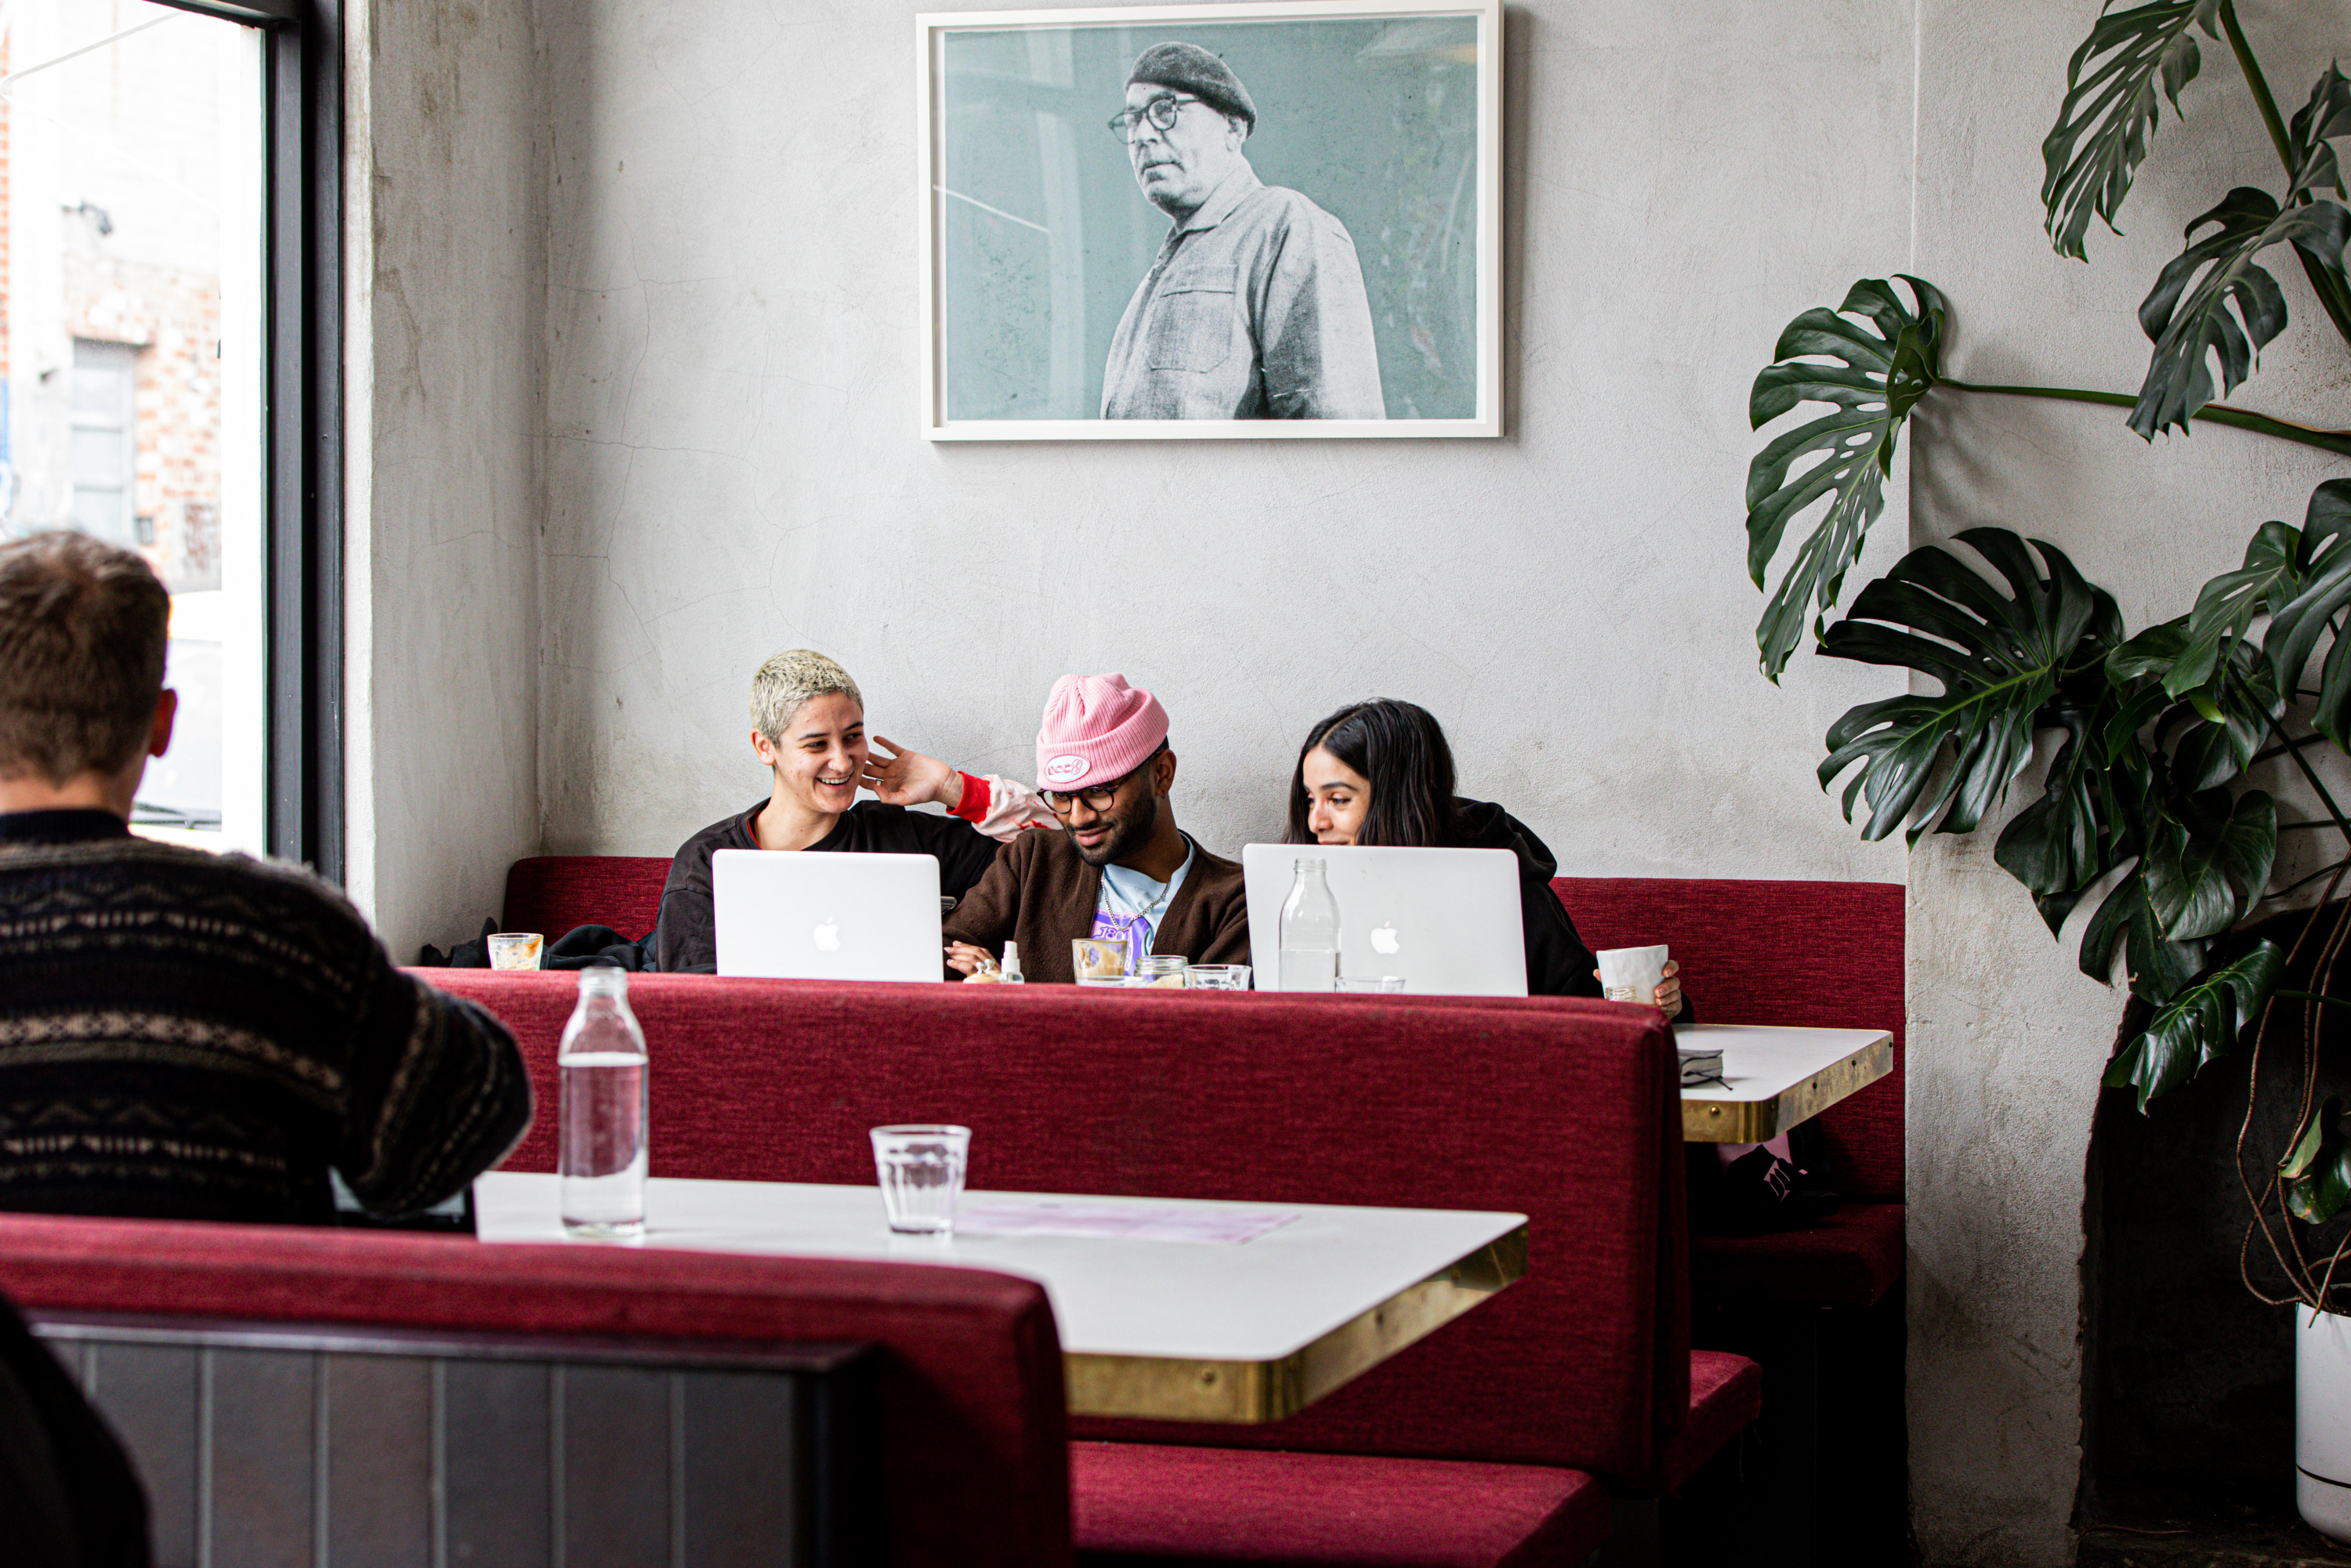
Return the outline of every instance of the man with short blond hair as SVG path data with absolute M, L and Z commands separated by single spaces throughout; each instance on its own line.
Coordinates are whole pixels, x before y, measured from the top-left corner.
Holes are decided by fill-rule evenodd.
M 138 555 L 78 534 L 57 532 L 0 546 L 0 1208 L 249 1220 L 330 1221 L 332 1169 L 368 1209 L 388 1215 L 421 1210 L 454 1196 L 509 1150 L 531 1121 L 530 1086 L 511 1038 L 488 1014 L 402 975 L 349 903 L 303 870 L 134 839 L 126 826 L 147 759 L 168 749 L 178 703 L 162 685 L 170 604 L 162 587 Z

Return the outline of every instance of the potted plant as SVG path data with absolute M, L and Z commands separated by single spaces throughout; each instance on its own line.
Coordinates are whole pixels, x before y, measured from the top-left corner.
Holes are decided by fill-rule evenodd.
M 2164 118 L 2217 43 L 2232 53 L 2279 162 L 2271 184 L 2237 186 L 2188 225 L 2182 251 L 2159 271 L 2138 313 L 2152 351 L 2137 393 L 2050 386 L 1970 384 L 1942 371 L 1949 313 L 1942 293 L 1919 277 L 1856 282 L 1839 307 L 1809 309 L 1790 323 L 1750 397 L 1756 429 L 1787 420 L 1752 461 L 1747 488 L 1750 572 L 1760 589 L 1781 562 L 1757 631 L 1762 674 L 1776 681 L 1809 628 L 1820 654 L 1916 672 L 1941 688 L 1856 706 L 1830 728 L 1819 775 L 1866 837 L 1973 832 L 2015 788 L 2031 798 L 1998 833 L 1993 858 L 2026 889 L 2054 937 L 2084 909 L 2079 967 L 2110 984 L 2117 958 L 2146 1021 L 2121 1037 L 2104 1082 L 2147 1106 L 2246 1040 L 2257 1100 L 2259 1053 L 2299 1033 L 2298 1110 L 2280 1146 L 2237 1151 L 2251 1213 L 2247 1254 L 2275 1263 L 2283 1294 L 2245 1272 L 2262 1300 L 2297 1306 L 2298 1495 L 2304 1518 L 2335 1540 L 2351 1542 L 2351 1296 L 2341 1243 L 2319 1246 L 2314 1231 L 2351 1204 L 2351 1145 L 2341 1096 L 2322 1081 L 2317 1047 L 2322 1009 L 2351 1001 L 2324 995 L 2336 956 L 2351 946 L 2351 826 L 2313 758 L 2351 747 L 2351 477 L 2324 481 L 2302 506 L 2301 521 L 2255 525 L 2238 569 L 2212 579 L 2174 619 L 2132 631 L 2115 602 L 2053 545 L 1988 527 L 1913 551 L 1837 612 L 1911 413 L 1926 397 L 2026 396 L 2115 405 L 2141 437 L 2216 423 L 2351 457 L 2351 432 L 2315 429 L 2218 402 L 2243 384 L 2289 315 L 2272 267 L 2288 257 L 2303 270 L 2335 331 L 2351 347 L 2350 217 L 2335 142 L 2351 132 L 2351 81 L 2331 64 L 2291 118 L 2283 114 L 2231 0 L 2110 1 L 2068 65 L 2067 89 L 2044 146 L 2046 228 L 2059 254 L 2083 259 L 2093 218 L 2114 225 Z M 2339 835 L 2345 854 L 2274 886 L 2282 833 Z M 2284 942 L 2229 940 L 2264 908 L 2291 907 L 2315 888 L 2315 902 Z M 2283 764 L 2297 783 L 2286 817 L 2248 771 Z M 2053 730 L 2058 744 L 2036 763 L 2036 737 Z

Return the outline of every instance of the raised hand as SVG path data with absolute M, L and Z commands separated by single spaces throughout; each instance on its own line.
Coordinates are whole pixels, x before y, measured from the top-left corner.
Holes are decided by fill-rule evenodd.
M 861 782 L 885 804 L 906 806 L 936 801 L 952 810 L 960 801 L 963 789 L 959 771 L 941 760 L 910 749 L 877 735 L 869 737 L 869 756 L 861 772 Z

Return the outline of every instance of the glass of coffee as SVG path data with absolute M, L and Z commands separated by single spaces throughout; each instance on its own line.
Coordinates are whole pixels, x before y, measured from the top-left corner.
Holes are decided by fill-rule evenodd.
M 1127 979 L 1130 947 L 1125 938 L 1072 938 L 1072 961 L 1077 983 L 1082 986 L 1123 986 Z
M 539 968 L 543 945 L 543 935 L 535 933 L 501 933 L 489 936 L 487 941 L 491 968 L 497 970 L 536 970 Z

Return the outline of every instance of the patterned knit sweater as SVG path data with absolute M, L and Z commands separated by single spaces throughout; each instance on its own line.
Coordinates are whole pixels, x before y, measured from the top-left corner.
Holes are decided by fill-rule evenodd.
M 0 1208 L 216 1219 L 331 1221 L 330 1166 L 372 1212 L 407 1213 L 449 1197 L 512 1147 L 531 1120 L 530 1084 L 510 1035 L 485 1011 L 419 984 L 395 967 L 355 909 L 299 869 L 140 840 L 103 811 L 47 811 L 0 815 Z

